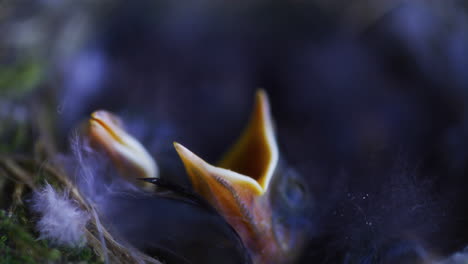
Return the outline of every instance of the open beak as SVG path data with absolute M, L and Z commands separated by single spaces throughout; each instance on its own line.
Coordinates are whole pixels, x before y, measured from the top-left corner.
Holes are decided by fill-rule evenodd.
M 280 245 L 275 239 L 273 228 L 271 199 L 269 197 L 272 180 L 275 176 L 279 160 L 279 153 L 270 113 L 268 100 L 264 91 L 260 90 L 257 94 L 254 108 L 249 122 L 245 130 L 237 142 L 217 166 L 210 165 L 180 144 L 174 143 L 176 149 L 185 166 L 187 172 L 191 179 L 195 191 L 201 195 L 217 209 L 238 233 L 249 250 L 255 263 L 280 263 L 284 253 Z
M 138 182 L 151 188 L 152 184 L 141 181 L 137 181 L 138 178 L 145 178 L 158 177 L 158 167 L 155 161 L 138 140 L 133 137 L 124 130 L 122 122 L 118 117 L 104 110 L 100 110 L 92 113 L 89 122 L 89 126 L 88 135 L 93 146 L 101 149 L 106 152 L 111 159 L 117 166 L 123 175 L 133 182 Z

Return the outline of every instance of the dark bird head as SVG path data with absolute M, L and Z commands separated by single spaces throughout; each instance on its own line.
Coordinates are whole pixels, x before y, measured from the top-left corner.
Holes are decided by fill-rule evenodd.
M 302 178 L 291 170 L 286 168 L 285 163 L 281 160 L 280 153 L 275 136 L 274 126 L 269 107 L 269 103 L 265 92 L 261 90 L 257 93 L 255 105 L 249 122 L 245 130 L 237 142 L 216 167 L 206 162 L 178 143 L 175 143 L 175 147 L 185 166 L 196 192 L 202 196 L 222 214 L 226 220 L 238 233 L 252 256 L 254 263 L 292 263 L 300 253 L 309 230 L 308 214 L 310 207 L 310 197 Z

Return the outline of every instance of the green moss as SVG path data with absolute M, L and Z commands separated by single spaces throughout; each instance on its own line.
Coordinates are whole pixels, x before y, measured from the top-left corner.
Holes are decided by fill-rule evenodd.
M 0 95 L 4 96 L 13 97 L 20 97 L 30 92 L 37 87 L 43 75 L 41 68 L 41 64 L 39 61 L 32 59 L 24 59 L 12 65 L 0 66 Z
M 89 247 L 77 248 L 70 248 L 61 246 L 55 247 L 45 240 L 38 240 L 37 235 L 33 227 L 34 223 L 30 221 L 25 207 L 20 206 L 12 215 L 3 210 L 0 210 L 0 264 L 55 263 L 84 263 L 97 264 L 102 262 Z

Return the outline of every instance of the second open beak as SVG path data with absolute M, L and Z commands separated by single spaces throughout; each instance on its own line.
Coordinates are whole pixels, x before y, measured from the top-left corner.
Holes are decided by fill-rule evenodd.
M 139 178 L 145 178 L 158 177 L 158 167 L 155 161 L 139 141 L 125 131 L 121 120 L 116 116 L 104 110 L 100 110 L 92 113 L 89 123 L 89 128 L 88 135 L 93 146 L 102 149 L 111 159 L 126 178 L 134 182 Z M 143 184 L 151 186 L 148 182 Z

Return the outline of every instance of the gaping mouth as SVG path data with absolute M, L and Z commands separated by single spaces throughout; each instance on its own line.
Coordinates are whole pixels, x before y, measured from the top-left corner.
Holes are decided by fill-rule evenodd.
M 279 158 L 278 147 L 275 139 L 272 119 L 270 115 L 269 104 L 265 93 L 261 90 L 257 93 L 256 102 L 249 123 L 241 136 L 237 142 L 227 153 L 220 163 L 218 167 L 208 164 L 180 144 L 175 143 L 175 147 L 179 155 L 186 166 L 195 188 L 201 184 L 200 182 L 206 182 L 215 175 L 228 183 L 240 184 L 249 190 L 253 194 L 258 195 L 262 195 L 267 191 Z M 195 173 L 196 169 L 207 173 Z
M 225 156 L 217 167 L 206 162 L 180 144 L 174 143 L 175 147 L 186 168 L 187 172 L 191 179 L 194 189 L 215 207 L 236 230 L 240 235 L 245 243 L 254 252 L 265 252 L 259 255 L 279 254 L 278 248 L 274 241 L 272 230 L 272 214 L 270 200 L 266 194 L 269 190 L 271 181 L 274 176 L 279 160 L 279 153 L 269 109 L 269 105 L 266 95 L 263 91 L 258 91 L 256 98 L 256 102 L 248 125 L 237 142 Z
M 278 162 L 278 149 L 274 133 L 273 122 L 270 113 L 269 105 L 267 97 L 264 91 L 260 90 L 256 96 L 256 102 L 248 125 L 238 141 L 225 156 L 220 163 L 219 167 L 234 171 L 238 173 L 254 179 L 260 186 L 262 195 L 266 191 Z

